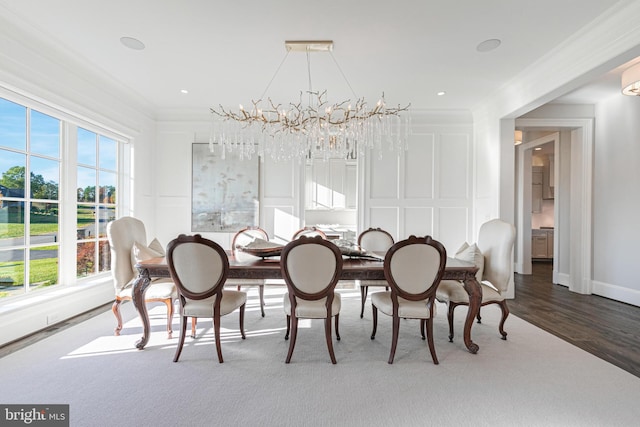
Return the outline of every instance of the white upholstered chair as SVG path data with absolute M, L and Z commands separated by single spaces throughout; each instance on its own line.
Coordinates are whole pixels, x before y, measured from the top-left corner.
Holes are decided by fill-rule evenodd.
M 419 319 L 423 339 L 425 339 L 425 324 L 426 326 L 426 337 L 434 365 L 439 363 L 436 355 L 433 338 L 433 319 L 436 313 L 435 298 L 435 293 L 444 272 L 446 261 L 446 251 L 443 245 L 429 236 L 423 237 L 410 236 L 409 238 L 395 243 L 386 254 L 384 262 L 384 273 L 391 290 L 383 292 L 376 292 L 371 294 L 373 321 L 373 328 L 371 339 L 374 339 L 377 330 L 378 310 L 393 318 L 392 332 L 392 343 L 388 363 L 393 364 L 399 334 L 400 318 L 409 319 Z
M 498 328 L 503 340 L 508 335 L 504 330 L 504 324 L 509 313 L 506 298 L 506 294 L 510 279 L 513 275 L 512 256 L 515 238 L 515 228 L 512 224 L 498 219 L 494 219 L 483 224 L 480 229 L 477 244 L 480 262 L 476 261 L 476 265 L 482 270 L 481 284 L 482 292 L 482 306 L 490 304 L 498 304 L 502 312 L 502 317 Z M 442 280 L 436 294 L 438 301 L 446 303 L 448 307 L 449 339 L 453 340 L 453 329 L 454 309 L 460 305 L 469 305 L 469 298 L 461 283 L 457 281 Z M 467 254 L 472 259 L 478 259 L 478 254 Z M 478 324 L 481 320 L 480 312 L 477 314 Z
M 148 247 L 147 242 L 145 227 L 141 220 L 131 217 L 123 217 L 107 223 L 107 234 L 110 247 L 111 261 L 111 269 L 115 290 L 115 301 L 111 307 L 117 321 L 117 326 L 115 330 L 115 335 L 119 335 L 122 328 L 122 318 L 120 312 L 120 305 L 123 301 L 132 300 L 132 285 L 138 275 L 135 265 L 136 261 L 164 256 L 164 248 L 155 238 Z M 167 308 L 167 327 L 168 337 L 171 338 L 172 334 L 173 301 L 178 298 L 176 288 L 171 279 L 154 279 L 145 292 L 145 302 L 163 302 Z
M 358 246 L 362 249 L 368 252 L 382 252 L 386 253 L 393 245 L 395 243 L 391 234 L 386 231 L 379 228 L 369 228 L 361 233 L 358 238 Z M 388 284 L 386 280 L 357 280 L 356 283 L 360 285 L 361 299 L 361 309 L 360 318 L 363 318 L 365 303 L 367 296 L 369 286 L 384 286 L 388 291 Z
M 341 301 L 340 294 L 334 292 L 337 283 L 342 270 L 343 261 L 341 253 L 337 246 L 320 236 L 310 237 L 303 236 L 286 245 L 283 250 L 280 264 L 283 277 L 287 286 L 288 292 L 284 295 L 283 304 L 287 320 L 287 329 L 284 340 L 288 339 L 291 331 L 290 345 L 285 363 L 290 362 L 294 349 L 297 335 L 299 318 L 318 319 L 324 319 L 326 342 L 332 363 L 336 363 L 333 347 L 331 328 L 331 318 L 335 317 L 336 340 L 340 340 L 339 329 L 339 315 L 341 307 Z
M 262 228 L 253 226 L 249 226 L 242 229 L 235 234 L 232 240 L 231 247 L 232 254 L 235 255 L 238 247 L 241 246 L 245 246 L 255 239 L 269 240 L 268 233 Z M 263 318 L 265 316 L 264 305 L 264 289 L 265 279 L 244 279 L 228 278 L 226 282 L 226 286 L 237 286 L 237 290 L 240 291 L 242 286 L 258 286 L 261 314 Z
M 233 290 L 223 290 L 229 267 L 229 262 L 225 251 L 218 244 L 199 235 L 189 236 L 181 235 L 167 245 L 167 260 L 171 275 L 176 284 L 179 293 L 181 326 L 179 342 L 173 361 L 177 363 L 184 344 L 188 317 L 196 318 L 203 317 L 213 319 L 216 348 L 219 362 L 223 363 L 220 338 L 220 317 L 239 309 L 239 324 L 241 336 L 245 340 L 244 325 L 244 313 L 247 293 Z

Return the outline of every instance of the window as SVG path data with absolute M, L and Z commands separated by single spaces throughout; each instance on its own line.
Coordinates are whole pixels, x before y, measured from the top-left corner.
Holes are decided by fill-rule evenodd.
M 106 223 L 115 218 L 117 205 L 116 200 L 118 176 L 118 153 L 121 142 L 88 126 L 80 127 L 70 121 L 0 97 L 0 300 L 61 284 L 61 278 L 87 277 L 110 269 L 109 249 L 106 237 Z M 69 246 L 75 247 L 75 259 L 58 255 L 71 252 Z M 78 226 L 63 233 L 61 224 L 74 224 Z M 77 197 L 72 194 L 77 186 Z
M 82 128 L 78 128 L 77 133 L 78 156 L 77 175 L 78 188 L 77 193 L 77 276 L 81 277 L 109 270 L 110 266 L 110 255 L 108 243 L 106 237 L 106 222 L 116 219 L 117 148 L 116 141 L 105 136 L 100 135 Z

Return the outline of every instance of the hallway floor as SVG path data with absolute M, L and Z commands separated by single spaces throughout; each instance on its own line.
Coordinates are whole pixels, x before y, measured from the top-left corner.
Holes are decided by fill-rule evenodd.
M 594 295 L 583 295 L 569 291 L 566 286 L 552 284 L 552 262 L 534 262 L 532 275 L 515 274 L 515 299 L 507 301 L 511 313 L 532 324 L 563 339 L 568 342 L 639 377 L 640 373 L 640 307 L 635 306 Z M 507 334 L 509 320 L 504 324 Z

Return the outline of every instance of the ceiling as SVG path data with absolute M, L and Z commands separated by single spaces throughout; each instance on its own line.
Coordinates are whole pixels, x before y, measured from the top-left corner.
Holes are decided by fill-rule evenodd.
M 306 54 L 291 52 L 276 73 L 285 56 L 284 40 L 334 40 L 333 57 L 326 53 L 311 53 L 311 81 L 314 90 L 327 89 L 330 102 L 364 97 L 373 104 L 384 92 L 388 105 L 411 104 L 412 109 L 469 110 L 480 104 L 516 75 L 616 4 L 618 0 L 393 0 L 327 0 L 320 2 L 297 0 L 257 1 L 165 0 L 0 0 L 0 15 L 45 43 L 55 52 L 65 51 L 145 104 L 156 116 L 168 111 L 207 111 L 212 106 L 236 107 L 240 104 L 249 105 L 263 94 L 277 103 L 296 101 L 309 85 Z M 588 88 L 568 95 L 558 102 L 592 102 L 594 94 L 619 93 L 619 76 L 607 74 Z M 489 39 L 501 39 L 499 48 L 488 52 L 476 51 L 477 44 Z M 134 37 L 145 44 L 143 51 L 127 48 L 120 41 L 121 37 Z

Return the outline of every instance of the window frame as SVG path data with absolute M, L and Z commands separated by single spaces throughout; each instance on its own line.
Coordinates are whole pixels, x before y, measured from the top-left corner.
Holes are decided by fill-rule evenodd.
M 105 279 L 110 277 L 110 270 L 95 273 L 84 277 L 77 277 L 76 269 L 77 234 L 77 156 L 78 150 L 77 129 L 82 128 L 115 141 L 116 147 L 116 158 L 115 163 L 116 183 L 115 218 L 128 211 L 128 196 L 131 193 L 128 168 L 131 162 L 131 145 L 132 137 L 69 111 L 15 92 L 0 86 L 0 97 L 24 107 L 52 117 L 60 121 L 59 179 L 58 200 L 58 283 L 47 289 L 42 289 L 35 292 L 27 290 L 29 273 L 25 270 L 25 291 L 5 298 L 0 298 L 0 306 L 7 302 L 12 303 L 17 300 L 60 290 L 77 285 L 85 286 L 92 283 L 105 283 Z M 29 228 L 25 217 L 25 240 L 23 246 L 26 260 L 31 249 L 38 245 L 31 244 L 28 240 Z M 40 200 L 25 197 L 25 216 L 29 215 L 26 209 L 29 204 Z M 25 147 L 27 157 L 37 153 L 31 153 L 29 147 Z M 96 164 L 97 174 L 101 171 L 100 165 Z M 102 238 L 96 238 L 96 241 L 106 240 L 106 236 Z M 39 154 L 38 157 L 49 158 Z

